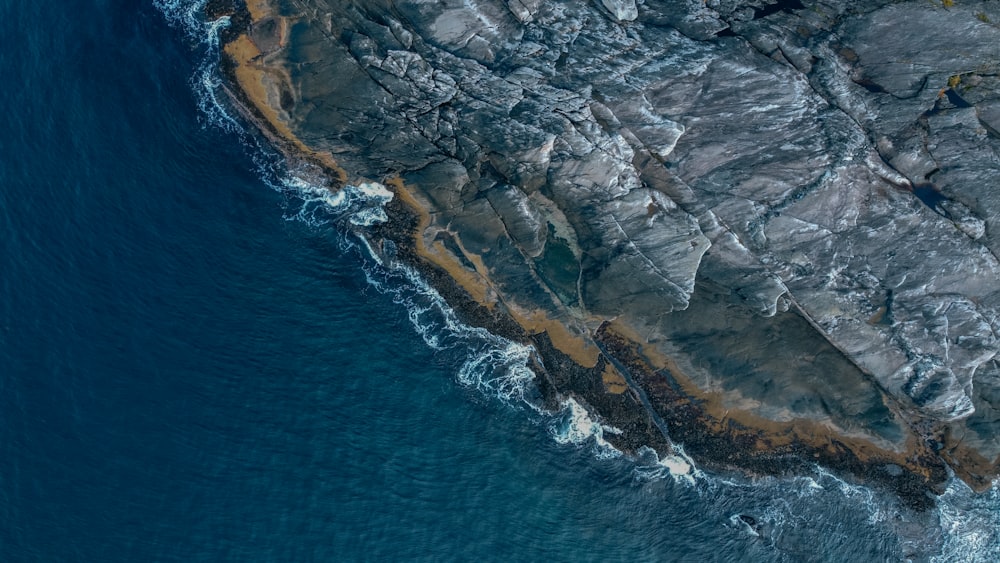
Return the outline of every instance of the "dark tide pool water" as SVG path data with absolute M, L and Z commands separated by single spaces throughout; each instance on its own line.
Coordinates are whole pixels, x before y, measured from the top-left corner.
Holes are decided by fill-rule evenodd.
M 212 103 L 211 28 L 186 15 L 198 2 L 104 0 L 52 3 L 0 0 L 0 103 L 0 453 L 0 561 L 287 561 L 420 560 L 704 561 L 899 560 L 909 553 L 941 553 L 949 560 L 993 559 L 997 554 L 997 494 L 973 498 L 956 485 L 940 513 L 918 516 L 899 511 L 892 501 L 819 472 L 801 479 L 752 483 L 700 473 L 694 481 L 675 480 L 653 462 L 626 461 L 598 448 L 585 419 L 539 414 L 517 397 L 524 387 L 519 348 L 453 324 L 418 281 L 378 267 L 361 251 L 348 218 L 369 201 L 322 200 Z

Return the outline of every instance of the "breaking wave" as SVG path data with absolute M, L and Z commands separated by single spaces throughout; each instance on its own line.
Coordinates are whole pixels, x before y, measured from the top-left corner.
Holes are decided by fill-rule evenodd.
M 460 366 L 455 377 L 461 384 L 475 388 L 512 406 L 526 406 L 540 412 L 540 399 L 534 384 L 535 373 L 527 366 L 534 351 L 532 347 L 511 341 L 493 334 L 484 329 L 463 324 L 437 291 L 431 287 L 410 267 L 394 262 L 388 262 L 378 256 L 363 237 L 359 237 L 360 245 L 369 250 L 363 264 L 368 282 L 379 291 L 392 296 L 394 302 L 404 307 L 413 327 L 429 347 L 439 352 L 457 353 Z M 369 211 L 363 210 L 356 213 L 367 215 Z
M 564 444 L 582 444 L 593 441 L 595 454 L 600 458 L 612 458 L 620 456 L 621 452 L 613 447 L 605 438 L 605 433 L 612 434 L 621 434 L 623 430 L 597 422 L 586 408 L 573 398 L 566 398 L 560 404 L 562 410 L 553 420 L 549 427 L 550 431 L 557 442 Z
M 670 478 L 677 482 L 692 485 L 698 482 L 709 484 L 714 480 L 696 466 L 694 462 L 686 453 L 680 444 L 672 444 L 672 453 L 661 455 L 651 448 L 646 447 L 640 448 L 636 467 L 634 471 L 637 478 L 641 480 L 650 480 Z

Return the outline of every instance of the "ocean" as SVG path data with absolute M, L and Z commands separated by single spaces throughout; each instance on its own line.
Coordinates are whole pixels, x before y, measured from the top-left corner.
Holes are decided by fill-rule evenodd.
M 1000 559 L 1000 491 L 975 496 L 956 481 L 932 514 L 910 514 L 888 496 L 817 470 L 798 478 L 756 480 L 695 470 L 692 478 L 677 477 L 655 459 L 626 459 L 602 442 L 604 428 L 571 401 L 557 414 L 536 409 L 526 348 L 462 324 L 418 275 L 390 264 L 379 264 L 365 251 L 364 226 L 380 219 L 378 186 L 358 186 L 330 195 L 281 160 L 232 109 L 218 85 L 216 31 L 227 23 L 202 21 L 199 0 L 101 0 L 52 3 L 0 0 L 1 105 L 0 156 L 0 561 L 620 561 L 995 561 Z

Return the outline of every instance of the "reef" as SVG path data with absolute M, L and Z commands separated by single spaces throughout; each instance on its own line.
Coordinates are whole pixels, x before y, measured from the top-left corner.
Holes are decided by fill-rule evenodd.
M 1000 466 L 1000 175 L 1000 5 L 988 2 L 592 0 L 216 0 L 206 6 L 211 18 L 227 16 L 222 63 L 234 101 L 289 158 L 320 170 L 331 188 L 377 180 L 393 189 L 387 221 L 365 231 L 374 252 L 417 268 L 467 322 L 534 347 L 538 388 L 550 408 L 570 396 L 610 429 L 604 439 L 628 454 L 646 447 L 668 456 L 676 443 L 707 469 L 763 475 L 800 473 L 817 464 L 896 492 L 908 506 L 927 509 L 952 473 L 979 491 L 990 486 Z

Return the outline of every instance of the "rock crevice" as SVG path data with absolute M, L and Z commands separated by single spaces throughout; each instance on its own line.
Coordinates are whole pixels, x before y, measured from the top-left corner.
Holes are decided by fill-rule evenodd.
M 923 2 L 753 2 L 665 0 L 540 1 L 536 0 L 406 1 L 283 0 L 250 24 L 244 39 L 269 54 L 251 63 L 285 79 L 288 95 L 247 97 L 308 150 L 332 155 L 350 178 L 396 179 L 426 221 L 410 236 L 422 240 L 413 260 L 445 271 L 471 295 L 492 295 L 521 327 L 524 339 L 548 338 L 546 347 L 578 364 L 580 381 L 557 378 L 552 392 L 575 395 L 611 420 L 620 414 L 583 381 L 615 369 L 640 398 L 634 406 L 672 429 L 688 400 L 704 432 L 678 431 L 678 439 L 714 432 L 747 451 L 825 459 L 824 447 L 850 449 L 853 473 L 885 462 L 905 469 L 931 491 L 940 485 L 945 462 L 968 483 L 981 488 L 997 475 L 1000 447 L 996 393 L 1000 322 L 1000 179 L 1000 78 L 1000 11 L 989 1 L 937 7 Z M 549 374 L 561 361 L 541 355 Z

